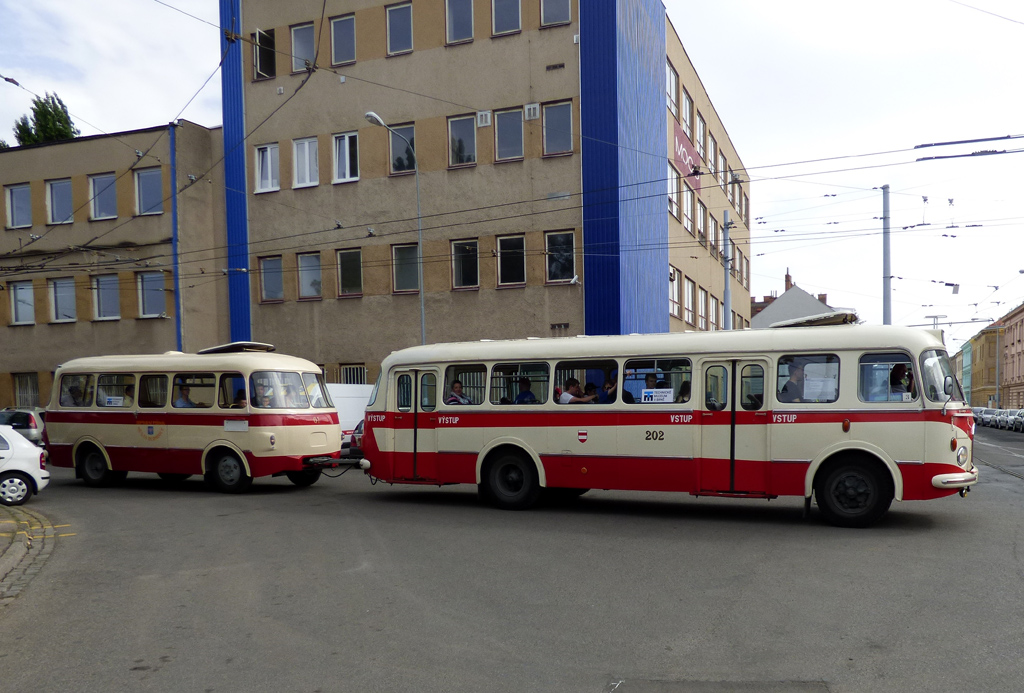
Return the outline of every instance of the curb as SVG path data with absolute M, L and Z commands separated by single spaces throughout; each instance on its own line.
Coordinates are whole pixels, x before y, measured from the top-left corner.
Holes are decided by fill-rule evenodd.
M 55 541 L 55 534 L 53 524 L 41 513 L 18 506 L 16 507 L 0 507 L 0 528 L 11 528 L 12 537 L 0 537 L 0 547 L 4 548 L 0 555 L 0 610 L 15 599 L 31 580 L 40 571 L 52 552 Z M 8 540 L 8 544 L 4 547 L 4 540 Z

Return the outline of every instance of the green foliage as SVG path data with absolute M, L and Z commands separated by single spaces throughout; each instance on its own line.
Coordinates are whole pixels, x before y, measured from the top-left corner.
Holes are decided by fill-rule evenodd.
M 8 149 L 9 145 L 2 139 L 0 139 L 0 150 Z
M 71 139 L 80 135 L 80 130 L 76 128 L 70 117 L 67 107 L 56 94 L 47 93 L 45 98 L 33 98 L 31 120 L 27 114 L 22 116 L 14 123 L 14 134 L 20 146 Z

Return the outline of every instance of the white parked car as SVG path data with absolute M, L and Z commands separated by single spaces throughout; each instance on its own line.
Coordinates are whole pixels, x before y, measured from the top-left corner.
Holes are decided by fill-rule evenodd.
M 9 425 L 0 425 L 0 504 L 11 506 L 23 504 L 30 496 L 46 487 L 51 475 L 46 469 L 46 452 L 30 442 Z

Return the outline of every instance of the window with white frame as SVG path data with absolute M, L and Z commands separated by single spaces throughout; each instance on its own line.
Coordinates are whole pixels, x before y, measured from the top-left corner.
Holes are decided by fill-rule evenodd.
M 73 322 L 77 320 L 74 278 L 54 278 L 47 281 L 50 298 L 50 316 L 51 322 Z
M 494 116 L 495 144 L 495 157 L 497 161 L 522 159 L 524 155 L 523 116 L 523 110 L 521 108 L 512 110 L 495 112 Z
M 728 199 L 731 204 L 735 205 L 735 192 L 736 186 L 735 179 L 736 181 L 735 175 L 731 169 L 728 169 L 728 178 L 727 195 Z
M 666 95 L 667 105 L 671 113 L 678 119 L 679 115 L 678 91 L 679 87 L 678 75 L 671 63 L 672 62 L 666 62 Z
M 719 329 L 718 321 L 719 309 L 719 301 L 715 296 L 711 295 L 709 297 L 709 329 L 713 331 Z
M 726 187 L 726 180 L 727 162 L 726 158 L 719 149 L 718 164 L 718 170 L 717 172 L 718 182 L 720 186 L 724 191 Z
M 691 98 L 685 88 L 680 88 L 680 121 L 686 135 L 692 142 L 693 134 L 692 128 L 693 112 L 693 106 Z
M 94 318 L 98 320 L 114 320 L 120 318 L 120 286 L 118 274 L 94 275 L 91 280 L 91 286 L 93 294 Z
M 684 227 L 692 236 L 695 232 L 693 218 L 694 216 L 694 192 L 685 181 L 682 184 L 682 219 Z
M 318 156 L 318 141 L 316 137 L 293 140 L 293 188 L 317 186 L 319 181 Z
M 705 160 L 713 182 L 716 175 L 717 154 L 718 150 L 716 139 L 708 132 L 707 141 L 707 155 Z
M 466 239 L 451 241 L 452 263 L 452 288 L 479 288 L 479 266 L 478 239 Z
M 261 301 L 267 302 L 284 300 L 282 257 L 278 256 L 259 258 Z
M 322 294 L 321 259 L 319 252 L 297 254 L 298 281 L 299 287 L 298 295 L 300 299 L 309 298 L 320 298 Z
M 695 135 L 696 139 L 695 146 L 699 155 L 702 160 L 706 159 L 706 124 L 702 115 L 698 111 L 696 114 L 696 124 Z
M 139 304 L 139 317 L 163 317 L 166 313 L 166 303 L 165 280 L 163 272 L 142 272 L 137 274 L 137 284 Z
M 547 283 L 554 283 L 570 282 L 576 276 L 575 265 L 575 250 L 574 246 L 575 234 L 571 231 L 545 232 L 547 267 Z
M 682 309 L 681 304 L 683 279 L 680 271 L 676 268 L 670 265 L 669 286 L 669 309 L 670 315 L 676 318 L 682 318 Z
M 414 125 L 403 125 L 390 128 L 395 132 L 390 132 L 390 140 L 391 174 L 416 171 L 415 136 L 415 130 Z
M 387 55 L 394 55 L 413 51 L 413 41 L 412 6 L 411 2 L 387 7 Z
M 112 174 L 98 174 L 89 177 L 91 208 L 90 215 L 93 220 L 117 218 L 116 191 L 115 187 L 116 175 Z
M 708 214 L 708 230 L 709 248 L 713 257 L 718 257 L 720 248 L 719 227 L 717 220 L 710 214 Z
M 341 183 L 354 181 L 359 179 L 358 133 L 352 132 L 333 135 L 333 183 Z
M 708 305 L 708 292 L 703 288 L 699 288 L 698 301 L 698 329 L 705 331 L 708 329 L 707 319 Z
M 356 49 L 355 16 L 351 14 L 346 16 L 333 18 L 331 20 L 332 52 L 332 65 L 338 65 L 356 62 Z
M 136 208 L 139 215 L 163 214 L 163 200 L 162 171 L 160 167 L 135 170 L 136 194 Z
M 46 182 L 47 194 L 48 224 L 54 224 L 73 223 L 72 188 L 71 179 L 51 180 Z
M 521 30 L 521 13 L 520 0 L 492 0 L 492 34 L 497 35 L 517 32 Z
M 675 218 L 680 220 L 680 175 L 672 165 L 668 163 L 667 176 L 668 200 L 668 209 Z
M 35 324 L 34 292 L 32 281 L 9 282 L 7 286 L 11 299 L 11 308 L 12 324 Z
M 418 292 L 419 287 L 417 244 L 392 245 L 393 277 L 393 292 Z
M 526 283 L 525 262 L 525 236 L 498 237 L 497 242 L 498 266 L 498 285 L 521 285 Z
M 572 152 L 573 147 L 572 118 L 572 106 L 571 102 L 556 103 L 543 106 L 544 155 Z
M 569 23 L 571 20 L 571 4 L 570 0 L 541 0 L 541 26 L 548 26 Z
M 291 27 L 292 48 L 291 52 L 292 64 L 292 72 L 298 72 L 307 70 L 307 65 L 312 66 L 315 58 L 315 48 L 314 27 L 312 23 Z
M 256 181 L 256 193 L 280 190 L 279 175 L 279 146 L 275 143 L 256 147 L 255 175 Z
M 6 223 L 8 228 L 20 228 L 32 226 L 31 195 L 30 183 L 6 186 L 5 191 L 7 215 Z
M 254 79 L 268 79 L 276 76 L 276 52 L 275 33 L 273 29 L 267 30 L 257 30 L 252 36 L 254 63 Z
M 38 374 L 33 372 L 31 373 L 16 373 L 12 374 L 14 388 L 15 406 L 19 408 L 32 407 L 38 407 L 40 403 L 38 379 Z
M 446 0 L 446 15 L 447 43 L 450 44 L 471 41 L 473 37 L 473 0 Z
M 697 211 L 696 222 L 698 239 L 701 244 L 707 246 L 707 209 L 703 202 L 698 200 L 697 205 Z
M 363 291 L 362 282 L 361 249 L 353 249 L 341 250 L 337 252 L 338 276 L 338 296 L 354 296 L 361 295 Z
M 695 326 L 695 312 L 696 292 L 696 284 L 692 279 L 686 278 L 685 281 L 684 307 L 685 311 L 684 316 L 685 322 Z
M 467 165 L 476 163 L 476 120 L 475 115 L 448 118 L 449 144 L 449 166 L 453 167 Z

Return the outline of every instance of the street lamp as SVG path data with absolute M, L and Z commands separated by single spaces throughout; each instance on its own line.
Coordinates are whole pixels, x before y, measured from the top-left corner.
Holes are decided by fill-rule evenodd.
M 426 344 L 425 317 L 425 303 L 423 265 L 423 243 L 419 172 L 418 165 L 418 156 L 411 141 L 403 135 L 387 125 L 377 113 L 370 111 L 365 114 L 365 118 L 371 125 L 383 127 L 388 130 L 391 134 L 396 135 L 406 142 L 412 152 L 414 167 L 416 190 L 417 222 L 418 233 L 417 256 L 418 287 L 420 306 L 421 344 Z

